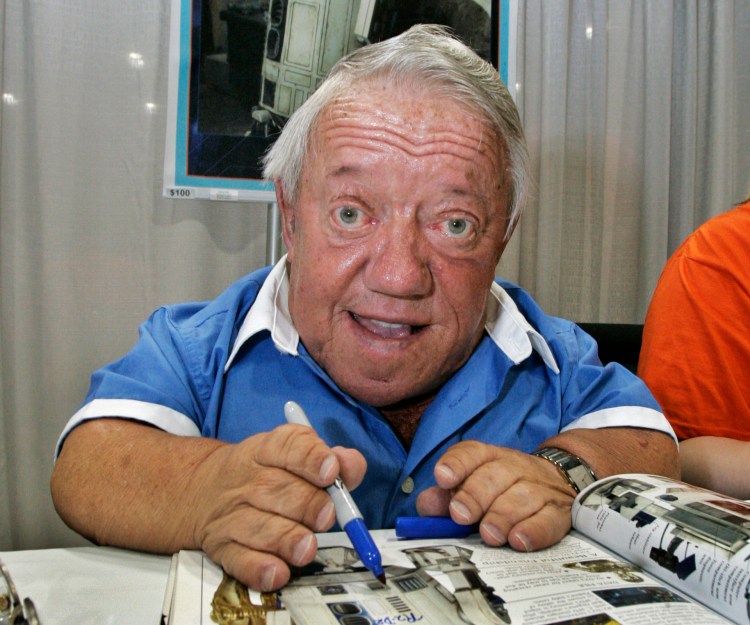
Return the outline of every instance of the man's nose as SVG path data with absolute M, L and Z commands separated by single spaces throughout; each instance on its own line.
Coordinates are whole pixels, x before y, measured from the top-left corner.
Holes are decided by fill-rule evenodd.
M 419 297 L 429 294 L 434 284 L 430 268 L 429 245 L 420 232 L 418 224 L 411 223 L 394 223 L 383 226 L 371 243 L 365 281 L 367 288 L 373 291 L 397 297 Z

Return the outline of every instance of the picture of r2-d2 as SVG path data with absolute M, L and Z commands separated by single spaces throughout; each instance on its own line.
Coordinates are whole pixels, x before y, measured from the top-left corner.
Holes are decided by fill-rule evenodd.
M 282 127 L 285 121 L 313 92 L 338 59 L 359 47 L 397 34 L 417 22 L 440 23 L 449 26 L 481 55 L 490 60 L 490 14 L 491 0 L 398 0 L 270 0 L 266 13 L 267 29 L 261 76 L 260 101 L 253 110 L 254 121 L 272 132 Z
M 366 36 L 375 0 L 270 0 L 268 12 L 268 26 L 262 71 L 261 106 L 253 113 L 257 122 L 268 123 L 275 118 L 286 119 L 308 98 L 338 59 L 368 42 Z

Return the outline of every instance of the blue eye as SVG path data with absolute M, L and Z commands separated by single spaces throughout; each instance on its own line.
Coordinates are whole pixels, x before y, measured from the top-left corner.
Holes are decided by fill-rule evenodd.
M 455 237 L 463 237 L 470 233 L 471 227 L 469 222 L 465 219 L 456 218 L 454 219 L 450 219 L 445 222 L 445 232 L 449 235 Z
M 337 214 L 340 222 L 345 225 L 356 225 L 360 218 L 361 214 L 359 210 L 352 207 L 347 206 L 338 209 Z

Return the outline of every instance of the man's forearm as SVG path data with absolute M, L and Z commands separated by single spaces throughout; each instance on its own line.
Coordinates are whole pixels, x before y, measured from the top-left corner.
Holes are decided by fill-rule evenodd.
M 208 456 L 225 444 L 213 439 L 193 437 L 178 437 L 139 423 L 117 419 L 103 419 L 82 424 L 68 436 L 53 471 L 51 486 L 53 500 L 58 513 L 71 528 L 97 543 L 168 553 L 187 548 L 199 548 L 195 536 L 196 506 L 200 487 L 195 471 Z
M 316 548 L 315 532 L 328 531 L 335 521 L 334 503 L 325 491 L 339 474 L 345 482 L 356 486 L 367 468 L 363 456 L 354 450 L 331 449 L 311 428 L 287 424 L 231 444 L 208 438 L 175 436 L 147 426 L 119 419 L 104 419 L 81 425 L 68 436 L 52 476 L 53 499 L 60 515 L 72 528 L 98 543 L 171 554 L 181 549 L 201 549 L 230 574 L 254 589 L 274 590 L 289 580 L 290 566 L 305 566 L 315 557 Z
M 582 429 L 570 430 L 559 434 L 544 442 L 543 447 L 559 447 L 581 458 L 590 466 L 597 478 L 620 473 L 648 473 L 676 478 L 680 477 L 677 446 L 672 438 L 658 431 L 635 428 L 620 428 Z

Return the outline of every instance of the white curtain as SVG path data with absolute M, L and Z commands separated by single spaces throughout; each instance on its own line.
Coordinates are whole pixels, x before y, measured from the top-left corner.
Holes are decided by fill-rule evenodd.
M 48 490 L 54 445 L 60 430 L 86 393 L 89 372 L 127 351 L 137 338 L 137 325 L 164 302 L 211 298 L 238 277 L 265 263 L 266 205 L 169 200 L 161 197 L 165 128 L 170 0 L 6 0 L 4 7 L 2 138 L 0 158 L 0 243 L 2 412 L 0 418 L 0 549 L 40 547 L 79 542 L 55 517 Z
M 501 272 L 529 289 L 548 311 L 579 321 L 641 322 L 665 259 L 698 224 L 747 197 L 750 184 L 750 4 L 745 0 L 603 1 L 523 0 L 519 1 L 517 98 L 528 137 L 535 190 L 508 254 L 501 262 Z
M 168 302 L 209 298 L 239 276 L 265 263 L 266 206 L 162 199 L 161 188 L 164 143 L 170 0 L 0 0 L 2 31 L 0 149 L 0 550 L 36 548 L 83 543 L 58 520 L 48 495 L 52 452 L 58 433 L 83 398 L 91 371 L 125 352 L 135 342 L 137 325 L 156 307 Z M 750 170 L 745 146 L 750 145 L 749 6 L 746 1 L 537 0 L 519 2 L 519 102 L 528 133 L 534 180 L 534 198 L 501 265 L 502 274 L 528 288 L 550 312 L 579 320 L 640 321 L 663 262 L 678 242 L 708 216 L 725 210 L 747 193 Z

